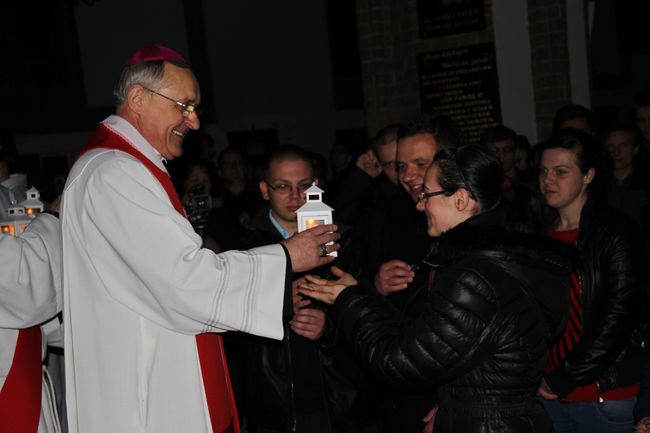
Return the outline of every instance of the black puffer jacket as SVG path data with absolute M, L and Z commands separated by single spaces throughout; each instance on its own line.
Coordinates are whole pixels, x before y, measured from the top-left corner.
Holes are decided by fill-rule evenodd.
M 347 289 L 339 296 L 334 305 L 335 318 L 365 364 L 382 379 L 405 388 L 438 387 L 439 407 L 434 429 L 438 433 L 461 432 L 551 432 L 552 427 L 545 413 L 535 400 L 545 364 L 546 340 L 560 331 L 568 313 L 568 293 L 570 269 L 570 253 L 565 247 L 547 239 L 510 231 L 491 224 L 494 215 L 484 214 L 469 219 L 436 239 L 427 262 L 437 265 L 437 274 L 421 314 L 418 318 L 403 320 L 389 303 L 377 296 L 366 295 L 361 290 Z
M 648 260 L 644 236 L 641 229 L 631 218 L 611 208 L 602 206 L 593 201 L 588 201 L 582 211 L 577 244 L 578 254 L 578 268 L 582 292 L 583 324 L 584 332 L 578 344 L 574 347 L 558 370 L 547 376 L 546 380 L 551 389 L 562 398 L 576 387 L 597 381 L 601 391 L 632 385 L 640 382 L 643 358 L 642 352 L 648 341 L 647 319 Z

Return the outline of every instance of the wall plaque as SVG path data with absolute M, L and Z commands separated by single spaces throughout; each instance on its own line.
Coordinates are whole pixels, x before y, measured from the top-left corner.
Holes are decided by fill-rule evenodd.
M 422 112 L 445 114 L 452 118 L 463 130 L 469 143 L 479 143 L 481 133 L 487 128 L 501 123 L 501 117 L 497 69 L 494 46 L 492 43 L 488 43 L 419 54 L 418 58 L 418 68 L 421 106 Z
M 418 13 L 420 34 L 420 38 L 423 39 L 481 30 L 485 29 L 484 0 L 418 0 Z

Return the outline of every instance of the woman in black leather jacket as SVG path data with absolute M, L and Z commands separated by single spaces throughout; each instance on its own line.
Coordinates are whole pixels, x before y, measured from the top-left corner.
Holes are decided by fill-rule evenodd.
M 576 246 L 578 263 L 571 290 L 571 312 L 566 329 L 551 345 L 548 352 L 549 363 L 540 393 L 557 432 L 631 432 L 633 427 L 632 411 L 640 380 L 643 348 L 647 339 L 645 306 L 648 283 L 646 246 L 642 230 L 631 218 L 600 203 L 598 199 L 606 197 L 599 188 L 605 183 L 605 168 L 609 157 L 592 136 L 577 130 L 566 130 L 554 136 L 540 147 L 540 187 L 549 205 L 557 210 L 557 217 L 548 232 L 550 236 Z
M 440 433 L 459 432 L 552 432 L 551 423 L 535 396 L 544 371 L 546 341 L 560 331 L 566 319 L 570 264 L 565 246 L 546 238 L 510 231 L 503 227 L 506 217 L 499 210 L 502 176 L 500 163 L 488 150 L 475 146 L 462 146 L 455 151 L 439 151 L 426 175 L 418 208 L 426 213 L 429 235 L 435 237 L 431 252 L 420 265 L 432 267 L 428 297 L 419 316 L 412 318 L 403 317 L 381 297 L 370 295 L 362 290 L 345 288 L 358 284 L 355 279 L 340 270 L 335 271 L 340 277 L 336 282 L 310 277 L 302 289 L 304 294 L 332 304 L 334 317 L 364 363 L 373 373 L 392 384 L 408 388 L 438 387 L 439 403 L 433 430 Z

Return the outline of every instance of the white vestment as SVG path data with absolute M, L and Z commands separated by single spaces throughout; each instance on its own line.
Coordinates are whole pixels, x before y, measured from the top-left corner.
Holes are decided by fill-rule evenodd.
M 19 330 L 46 322 L 41 326 L 42 336 L 42 352 L 44 357 L 46 344 L 62 345 L 58 318 L 53 318 L 61 309 L 60 238 L 59 221 L 55 216 L 44 214 L 37 217 L 20 237 L 13 237 L 8 235 L 0 236 L 0 389 L 1 391 L 12 364 Z M 38 433 L 53 432 L 53 413 L 51 409 L 51 396 L 44 384 L 42 395 L 40 423 Z
M 82 155 L 72 168 L 64 192 L 62 218 L 64 310 L 67 409 L 70 433 L 212 433 L 204 393 L 195 337 L 198 333 L 237 330 L 277 339 L 283 338 L 282 315 L 287 261 L 283 248 L 277 244 L 246 251 L 217 254 L 201 247 L 202 241 L 187 220 L 175 210 L 161 184 L 141 162 L 123 152 L 112 150 L 93 150 Z M 161 159 L 139 133 L 121 117 L 111 116 L 104 123 L 163 170 Z

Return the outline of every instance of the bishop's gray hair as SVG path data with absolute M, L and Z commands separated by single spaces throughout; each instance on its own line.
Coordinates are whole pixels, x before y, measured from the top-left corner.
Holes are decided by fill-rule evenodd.
M 119 107 L 126 101 L 128 92 L 131 87 L 135 85 L 139 85 L 153 90 L 157 89 L 164 76 L 164 63 L 167 62 L 179 67 L 192 70 L 189 64 L 181 61 L 160 61 L 150 61 L 132 65 L 125 67 L 122 71 L 119 79 L 113 90 L 113 94 L 116 99 L 116 105 Z

